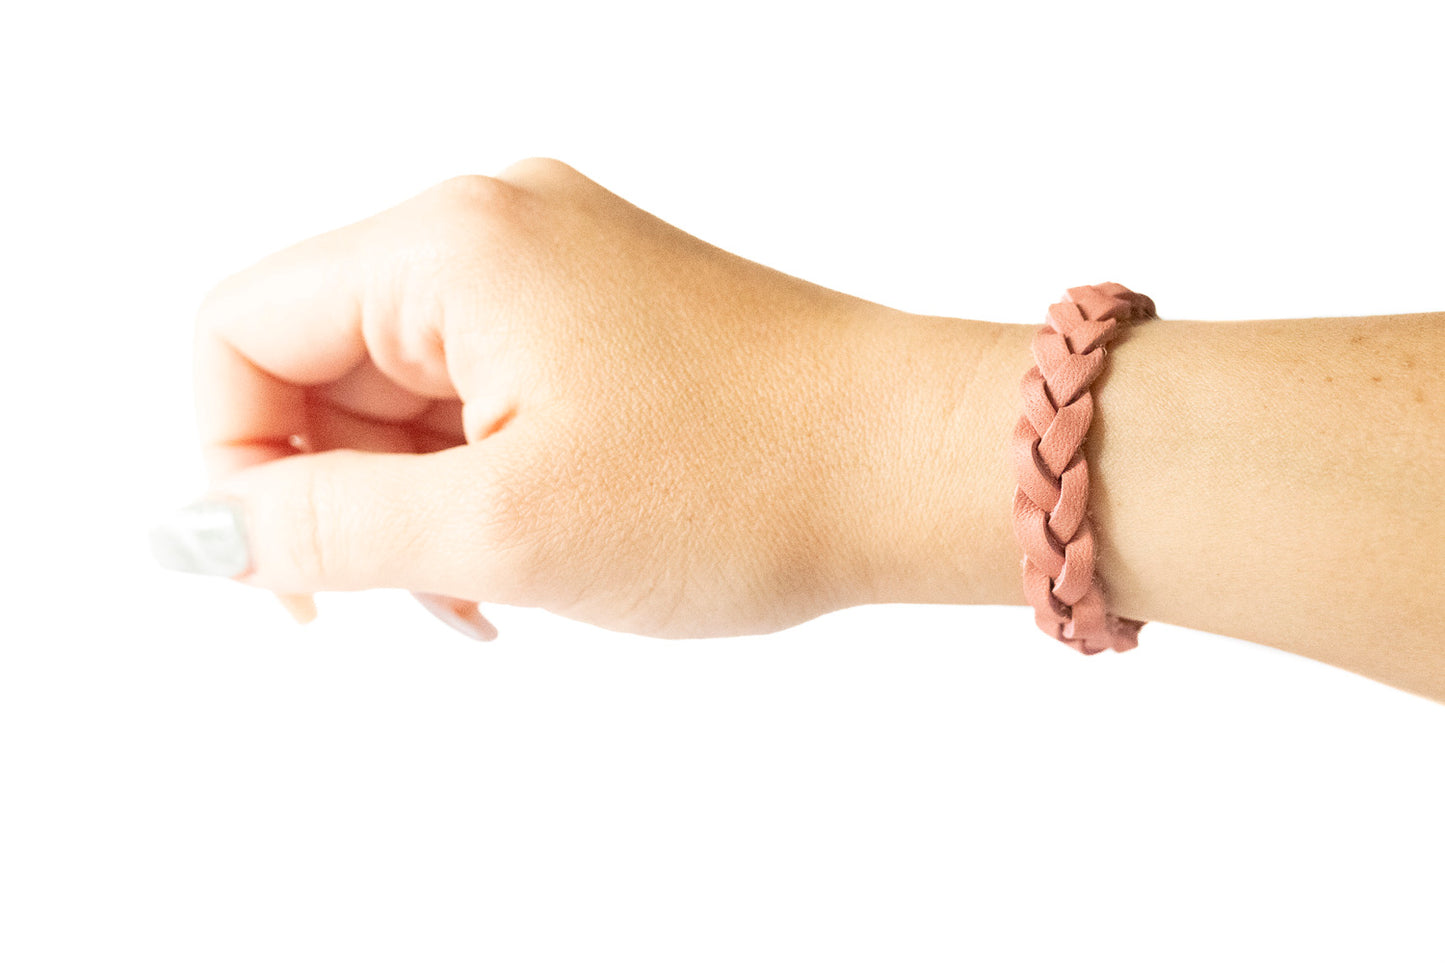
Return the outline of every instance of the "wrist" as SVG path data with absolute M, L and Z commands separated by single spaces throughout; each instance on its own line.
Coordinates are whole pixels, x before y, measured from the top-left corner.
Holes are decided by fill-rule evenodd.
M 1020 577 L 1020 555 L 1010 521 L 1014 484 L 1007 444 L 1018 415 L 1018 382 L 1030 362 L 1034 326 L 886 312 L 860 332 L 853 403 L 860 414 L 859 429 L 849 436 L 851 470 L 847 490 L 840 493 L 844 564 L 863 604 L 891 603 L 1027 605 Z

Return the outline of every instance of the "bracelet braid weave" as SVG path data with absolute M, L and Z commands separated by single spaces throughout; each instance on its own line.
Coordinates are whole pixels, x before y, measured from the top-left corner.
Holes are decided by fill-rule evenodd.
M 1023 412 L 1010 441 L 1017 484 L 1012 512 L 1014 530 L 1025 555 L 1022 564 L 1025 595 L 1035 610 L 1035 622 L 1042 631 L 1088 656 L 1109 649 L 1122 653 L 1137 646 L 1138 631 L 1145 623 L 1107 613 L 1103 589 L 1095 573 L 1094 533 L 1088 513 L 1089 480 L 1083 445 L 1094 414 L 1090 388 L 1104 367 L 1107 344 L 1116 336 L 1122 323 L 1156 316 L 1153 300 L 1114 282 L 1069 288 L 1063 300 L 1049 307 L 1046 324 L 1037 331 L 1031 347 L 1036 364 L 1024 375 L 1021 385 Z

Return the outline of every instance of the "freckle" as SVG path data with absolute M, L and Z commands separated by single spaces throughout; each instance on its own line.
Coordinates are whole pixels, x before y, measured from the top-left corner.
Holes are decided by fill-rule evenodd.
M 1414 401 L 1418 404 L 1425 404 L 1425 399 L 1423 388 L 1417 387 L 1414 393 Z
M 1408 369 L 1413 369 L 1415 365 L 1415 360 L 1413 356 L 1407 355 L 1405 357 L 1405 367 Z
M 1333 380 L 1331 376 L 1326 376 L 1325 381 L 1328 382 L 1332 382 L 1332 379 Z
M 1382 376 L 1376 375 L 1372 377 L 1372 381 L 1377 382 L 1382 382 Z
M 1365 336 L 1361 334 L 1357 334 L 1352 336 L 1350 340 L 1352 344 L 1359 344 L 1364 342 Z

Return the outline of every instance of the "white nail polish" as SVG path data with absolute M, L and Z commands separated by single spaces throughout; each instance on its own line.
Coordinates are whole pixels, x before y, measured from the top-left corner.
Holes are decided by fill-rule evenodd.
M 231 577 L 245 573 L 250 568 L 250 555 L 244 529 L 244 517 L 241 503 L 233 498 L 213 497 L 199 500 L 165 516 L 152 527 L 150 534 L 152 552 L 158 563 L 168 569 L 196 574 Z
M 477 611 L 473 617 L 475 621 L 464 616 L 453 607 L 453 603 L 446 597 L 429 593 L 413 592 L 413 597 L 434 616 L 455 630 L 471 638 L 481 641 L 494 641 L 498 636 L 496 628 Z

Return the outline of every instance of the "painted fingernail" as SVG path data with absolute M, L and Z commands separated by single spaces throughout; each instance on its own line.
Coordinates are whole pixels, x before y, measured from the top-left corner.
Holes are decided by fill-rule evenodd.
M 480 641 L 494 641 L 498 636 L 498 631 L 480 612 L 473 603 L 436 594 L 417 592 L 412 592 L 414 596 L 420 604 L 436 617 L 457 631 Z
M 168 569 L 195 574 L 232 577 L 245 573 L 250 565 L 250 555 L 245 534 L 242 507 L 238 499 L 212 497 L 199 500 L 167 514 L 150 529 L 150 542 L 153 555 L 159 564 Z

